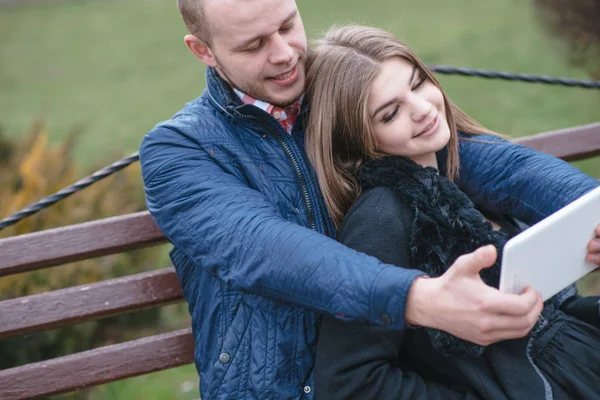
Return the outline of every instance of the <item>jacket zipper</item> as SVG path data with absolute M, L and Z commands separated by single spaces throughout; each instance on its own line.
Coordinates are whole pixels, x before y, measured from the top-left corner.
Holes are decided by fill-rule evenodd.
M 291 161 L 301 188 L 304 202 L 307 209 L 308 219 L 308 225 L 313 231 L 317 231 L 315 220 L 314 211 L 307 188 L 307 182 L 300 168 L 298 160 L 289 146 L 278 131 L 274 136 L 286 153 L 286 154 Z M 238 111 L 234 111 L 236 115 L 242 118 L 252 119 L 260 122 L 258 118 L 251 116 L 242 114 Z
M 278 141 L 292 161 L 293 166 L 300 184 L 303 197 L 307 210 L 309 226 L 312 230 L 317 231 L 316 227 L 313 207 L 309 196 L 306 180 L 300 169 L 298 160 L 294 155 L 289 146 L 281 136 L 279 133 L 275 135 L 277 141 Z

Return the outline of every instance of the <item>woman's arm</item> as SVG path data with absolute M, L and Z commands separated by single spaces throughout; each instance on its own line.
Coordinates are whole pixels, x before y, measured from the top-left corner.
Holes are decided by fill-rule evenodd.
M 466 399 L 475 397 L 459 388 L 449 388 L 433 382 L 427 382 L 415 373 L 402 370 L 397 364 L 401 348 L 404 332 L 378 327 L 345 322 L 335 318 L 326 316 L 323 321 L 320 334 L 315 369 L 316 395 L 322 399 Z M 364 193 L 348 215 L 340 235 L 340 241 L 350 247 L 378 258 L 383 262 L 400 265 L 411 266 L 411 260 L 409 248 L 409 234 L 413 216 L 412 211 L 398 199 L 389 188 L 376 188 Z

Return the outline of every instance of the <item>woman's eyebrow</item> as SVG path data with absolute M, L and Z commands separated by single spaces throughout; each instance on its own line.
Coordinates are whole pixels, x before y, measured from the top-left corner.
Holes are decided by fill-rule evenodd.
M 398 100 L 397 96 L 378 107 L 373 113 L 371 117 L 372 118 L 374 118 L 379 112 L 387 107 L 392 104 L 398 101 Z M 410 76 L 408 80 L 409 87 L 414 78 L 415 74 L 417 70 L 417 66 L 413 64 L 413 66 Z
M 387 107 L 392 104 L 398 101 L 398 99 L 399 98 L 395 97 L 394 98 L 388 101 L 377 108 L 373 113 L 371 117 L 372 118 L 374 118 L 379 112 Z

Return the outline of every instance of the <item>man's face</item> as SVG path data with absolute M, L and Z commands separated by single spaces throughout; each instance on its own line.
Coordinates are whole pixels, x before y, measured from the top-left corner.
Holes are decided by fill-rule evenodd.
M 208 0 L 205 7 L 206 16 L 211 22 L 211 36 L 210 51 L 213 57 L 215 67 L 219 73 L 230 85 L 255 98 L 279 106 L 286 106 L 298 99 L 304 91 L 307 41 L 302 21 L 294 0 Z

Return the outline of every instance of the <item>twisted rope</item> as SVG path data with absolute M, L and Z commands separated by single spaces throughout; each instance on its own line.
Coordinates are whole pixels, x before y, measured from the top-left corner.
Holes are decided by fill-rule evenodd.
M 139 160 L 139 154 L 136 152 L 130 156 L 120 160 L 104 168 L 103 168 L 71 185 L 64 188 L 54 194 L 50 195 L 10 216 L 0 221 L 0 231 L 12 225 L 27 217 L 32 215 L 58 202 L 83 189 L 123 169 L 133 163 Z
M 522 74 L 466 68 L 451 67 L 440 65 L 432 65 L 428 67 L 433 71 L 441 74 L 478 77 L 489 79 L 497 79 L 513 81 L 519 81 L 531 83 L 539 83 L 551 85 L 558 85 L 572 87 L 577 87 L 589 89 L 600 89 L 600 81 L 582 80 L 562 77 L 560 78 L 527 74 Z
M 99 181 L 123 169 L 133 163 L 139 161 L 139 154 L 136 152 L 130 156 L 114 163 L 100 170 L 89 176 L 84 178 L 52 195 L 45 198 L 0 221 L 0 230 L 17 223 L 21 220 L 38 212 Z M 582 80 L 562 77 L 558 78 L 552 77 L 527 74 L 522 74 L 476 69 L 453 67 L 438 65 L 430 65 L 429 68 L 433 71 L 441 74 L 504 80 L 546 84 L 589 89 L 600 89 L 600 81 Z

